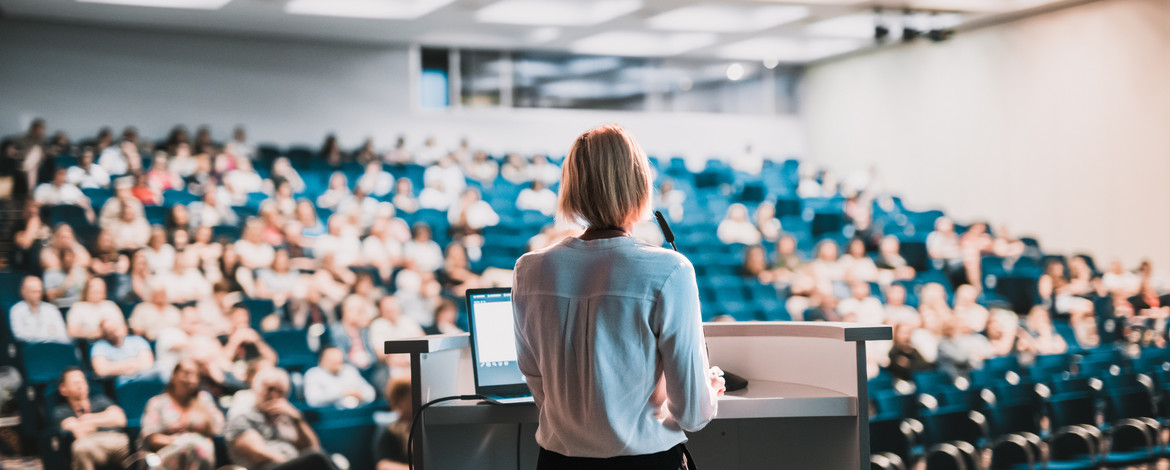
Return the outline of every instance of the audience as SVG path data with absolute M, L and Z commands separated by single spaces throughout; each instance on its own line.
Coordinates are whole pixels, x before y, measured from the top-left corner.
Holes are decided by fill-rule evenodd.
M 25 278 L 8 315 L 17 342 L 96 340 L 87 359 L 95 373 L 122 382 L 156 373 L 169 382 L 167 393 L 151 401 L 153 428 L 144 421 L 143 448 L 160 452 L 165 464 L 211 465 L 207 438 L 224 425 L 209 397 L 226 399 L 234 392 L 227 436 L 232 461 L 247 468 L 322 468 L 329 465 L 286 398 L 289 380 L 275 365 L 276 353 L 253 327 L 245 299 L 271 299 L 277 311 L 256 319 L 257 329 L 315 329 L 310 347 L 320 353 L 320 364 L 305 375 L 305 399 L 317 392 L 325 406 L 356 406 L 375 397 L 362 374 L 383 385 L 399 420 L 379 444 L 379 469 L 398 468 L 411 415 L 408 387 L 409 358 L 383 354 L 381 344 L 388 340 L 462 330 L 457 300 L 467 288 L 507 283 L 507 269 L 482 270 L 510 252 L 495 244 L 514 231 L 514 211 L 501 196 L 515 197 L 515 208 L 553 215 L 561 169 L 544 155 L 509 154 L 504 165 L 464 142 L 450 153 L 432 138 L 412 155 L 402 140 L 379 160 L 369 140 L 352 156 L 330 137 L 320 155 L 325 174 L 314 163 L 298 172 L 287 158 L 256 150 L 240 128 L 222 149 L 205 126 L 191 140 L 180 126 L 157 150 L 129 127 L 118 142 L 109 130 L 76 147 L 60 132 L 49 141 L 40 122 L 7 148 L 33 189 L 14 233 L 14 268 L 37 274 Z M 1115 260 L 1099 275 L 1086 257 L 1046 257 L 1036 248 L 978 221 L 965 228 L 942 216 L 925 238 L 926 260 L 921 259 L 921 240 L 899 206 L 854 173 L 839 187 L 832 172 L 803 165 L 792 189 L 801 197 L 844 198 L 846 230 L 813 240 L 806 222 L 795 220 L 781 229 L 773 192 L 751 210 L 736 202 L 710 236 L 724 243 L 744 244 L 742 282 L 771 284 L 794 319 L 874 322 L 894 325 L 894 341 L 867 347 L 870 375 L 883 368 L 899 379 L 911 380 L 915 371 L 937 368 L 963 375 L 991 356 L 1016 355 L 1027 365 L 1031 357 L 1112 344 L 1104 325 L 1118 321 L 1117 346 L 1163 346 L 1170 305 L 1166 282 L 1147 262 L 1134 272 Z M 679 246 L 702 271 L 723 253 L 683 247 L 712 205 L 683 178 L 661 181 L 653 203 L 675 222 L 683 222 L 684 203 L 688 211 Z M 1034 276 L 1040 302 L 1025 318 L 991 307 L 1004 295 L 980 269 L 989 256 L 1015 277 Z M 58 420 L 81 439 L 121 427 L 117 421 L 89 422 L 102 414 L 95 396 L 90 410 L 73 405 L 73 421 Z M 127 447 L 76 441 L 75 462 L 102 463 Z M 77 205 L 84 216 L 50 228 L 40 208 L 63 204 Z M 525 249 L 539 249 L 575 232 L 550 223 Z M 79 157 L 70 168 L 43 167 L 59 154 Z M 46 218 L 58 222 L 74 208 L 45 209 Z M 640 236 L 650 230 L 660 245 L 657 228 L 650 222 L 635 229 Z M 253 157 L 261 153 L 272 168 L 253 169 Z M 926 261 L 927 273 L 917 273 L 909 260 Z M 329 390 L 308 390 L 321 384 L 339 385 Z M 416 194 L 412 177 L 426 186 Z M 1044 272 L 1030 274 L 1040 260 Z
M 316 407 L 332 406 L 346 408 L 353 408 L 373 401 L 376 393 L 374 389 L 362 376 L 357 367 L 346 363 L 342 349 L 332 346 L 321 348 L 318 365 L 305 372 L 305 387 L 304 394 L 306 402 L 311 406 Z

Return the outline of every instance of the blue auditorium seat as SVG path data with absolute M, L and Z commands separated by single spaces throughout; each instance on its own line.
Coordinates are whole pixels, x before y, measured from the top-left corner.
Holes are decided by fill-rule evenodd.
M 200 197 L 183 190 L 178 190 L 172 189 L 164 191 L 163 196 L 163 206 L 170 207 L 177 204 L 182 205 L 188 205 L 201 199 Z
M 117 403 L 123 410 L 127 419 L 127 429 L 135 436 L 141 428 L 141 419 L 147 402 L 153 397 L 162 393 L 166 385 L 161 379 L 155 378 L 153 379 L 143 379 L 127 381 L 116 386 L 115 395 Z
M 64 368 L 71 366 L 81 367 L 80 355 L 72 343 L 65 344 L 61 343 L 22 343 L 21 354 L 23 361 L 23 369 L 26 383 L 37 384 L 45 384 L 55 382 Z
M 311 349 L 308 337 L 309 333 L 308 329 L 295 329 L 266 332 L 262 334 L 264 339 L 278 354 L 278 366 L 287 370 L 299 372 L 306 370 L 316 365 L 318 361 L 317 353 Z

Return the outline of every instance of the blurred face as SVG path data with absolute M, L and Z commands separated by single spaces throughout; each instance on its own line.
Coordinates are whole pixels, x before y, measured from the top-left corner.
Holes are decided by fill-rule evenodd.
M 757 269 L 762 270 L 766 268 L 766 257 L 763 249 L 759 247 L 753 247 L 748 250 L 745 257 L 745 265 L 750 269 Z
M 232 309 L 230 316 L 230 322 L 234 328 L 246 328 L 250 327 L 250 315 L 247 309 L 242 307 Z
M 401 314 L 401 308 L 396 298 L 392 296 L 384 296 L 379 303 L 379 316 L 393 322 L 399 318 Z
M 958 288 L 955 294 L 955 301 L 956 305 L 962 305 L 967 306 L 975 304 L 977 293 L 975 289 L 969 285 L 964 284 Z
M 43 286 L 41 281 L 39 278 L 30 276 L 31 277 L 26 277 L 22 285 L 21 292 L 22 299 L 27 303 L 31 305 L 37 305 L 43 296 Z
M 899 242 L 897 238 L 892 236 L 887 236 L 881 240 L 879 248 L 882 254 L 891 255 L 898 254 L 899 250 Z
M 863 242 L 855 239 L 849 243 L 849 254 L 856 258 L 865 257 L 865 248 Z
M 177 366 L 171 378 L 171 382 L 175 395 L 182 397 L 187 397 L 193 395 L 199 387 L 200 377 L 197 365 L 192 360 L 183 360 Z
M 60 385 L 59 391 L 61 395 L 67 399 L 80 399 L 89 396 L 89 387 L 83 371 L 75 370 L 67 373 L 64 380 Z
M 953 222 L 949 219 L 944 217 L 939 219 L 936 225 L 936 230 L 940 232 L 947 233 L 953 232 L 954 228 Z
M 104 280 L 100 278 L 94 277 L 86 284 L 85 297 L 88 302 L 98 302 L 106 299 L 106 288 Z
M 833 261 L 837 260 L 838 256 L 838 249 L 836 243 L 829 242 L 821 245 L 820 249 L 818 251 L 818 259 L 825 261 Z
M 896 284 L 891 286 L 887 293 L 887 304 L 890 306 L 900 306 L 905 303 L 906 293 L 905 288 Z
M 856 299 L 860 300 L 869 297 L 871 290 L 869 284 L 865 283 L 857 282 L 851 286 L 851 295 Z
M 787 236 L 780 238 L 777 244 L 777 249 L 780 253 L 785 255 L 789 255 L 794 253 L 796 249 L 796 242 L 794 238 Z
M 127 333 L 125 323 L 109 319 L 101 321 L 100 327 L 102 338 L 116 345 L 121 343 Z
M 66 184 L 66 170 L 62 168 L 57 170 L 54 174 L 54 178 L 53 181 L 54 185 L 59 186 Z
M 322 355 L 320 359 L 320 367 L 331 374 L 336 375 L 340 374 L 344 362 L 344 358 L 341 350 L 336 348 L 328 348 Z
M 289 385 L 279 378 L 279 376 L 272 375 L 268 375 L 263 381 L 259 383 L 256 392 L 257 396 L 256 401 L 257 405 L 263 405 L 283 399 L 287 396 L 289 389 Z

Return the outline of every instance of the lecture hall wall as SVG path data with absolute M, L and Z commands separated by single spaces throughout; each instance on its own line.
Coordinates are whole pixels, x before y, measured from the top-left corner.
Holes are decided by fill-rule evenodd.
M 472 111 L 420 110 L 412 103 L 411 54 L 407 46 L 362 45 L 185 34 L 0 20 L 0 133 L 17 132 L 36 116 L 47 118 L 50 129 L 64 129 L 75 137 L 94 135 L 100 124 L 137 126 L 145 135 L 162 136 L 175 124 L 211 124 L 216 138 L 226 138 L 232 125 L 246 123 L 253 141 L 319 145 L 327 132 L 336 132 L 344 147 L 357 147 L 367 135 L 386 148 L 400 134 L 405 134 L 410 145 L 419 145 L 425 136 L 436 135 L 441 143 L 454 145 L 462 135 L 492 151 L 541 151 L 563 154 L 579 132 L 599 124 L 617 122 L 632 130 L 650 154 L 688 156 L 694 159 L 737 154 L 750 142 L 763 153 L 780 158 L 804 154 L 802 132 L 796 115 L 750 116 L 521 109 Z
M 1006 223 L 1018 234 L 1037 234 L 1049 250 L 1093 253 L 1100 263 L 1118 257 L 1132 267 L 1141 258 L 1150 257 L 1162 273 L 1170 272 L 1170 85 L 1170 2 L 1163 0 L 1101 0 L 1014 22 L 958 34 L 948 43 L 905 46 L 813 66 L 805 75 L 802 106 L 810 159 L 842 169 L 878 165 L 886 186 L 897 189 L 920 208 L 940 206 L 964 220 L 984 219 Z

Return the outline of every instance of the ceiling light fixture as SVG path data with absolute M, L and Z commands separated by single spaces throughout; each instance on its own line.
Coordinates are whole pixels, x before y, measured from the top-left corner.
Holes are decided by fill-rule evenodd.
M 729 80 L 733 81 L 737 81 L 743 78 L 745 74 L 744 66 L 738 63 L 733 63 L 728 66 L 726 71 L 726 75 Z
M 419 18 L 452 2 L 454 0 L 290 0 L 285 6 L 285 12 L 289 14 L 369 19 L 410 20 Z
M 475 14 L 476 21 L 490 23 L 547 26 L 587 26 L 602 23 L 638 10 L 642 5 L 641 0 L 503 0 L 478 10 Z
M 222 8 L 232 0 L 76 0 L 80 3 L 90 3 L 114 5 L 181 9 L 214 10 Z

